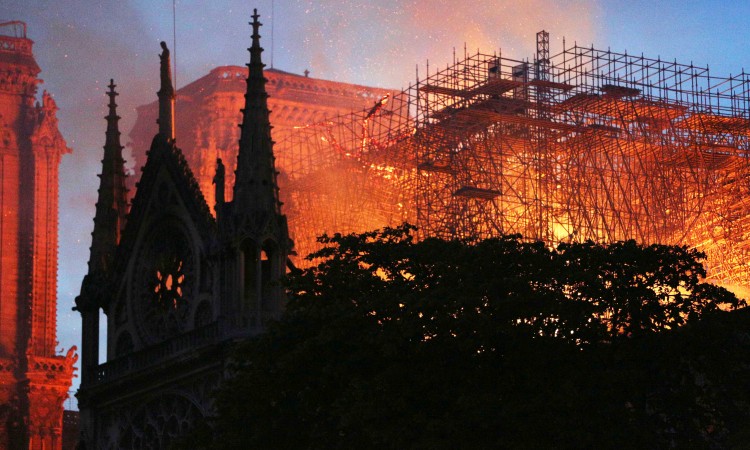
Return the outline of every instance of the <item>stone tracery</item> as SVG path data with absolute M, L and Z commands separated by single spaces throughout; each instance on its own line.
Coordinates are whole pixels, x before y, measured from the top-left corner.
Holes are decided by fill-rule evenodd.
M 192 307 L 188 301 L 193 291 L 192 286 L 194 282 L 193 268 L 194 264 L 190 245 L 182 233 L 173 226 L 161 224 L 152 233 L 150 237 L 143 245 L 140 270 L 136 275 L 135 285 L 139 292 L 140 298 L 135 307 L 146 339 L 153 343 L 187 330 L 187 318 Z

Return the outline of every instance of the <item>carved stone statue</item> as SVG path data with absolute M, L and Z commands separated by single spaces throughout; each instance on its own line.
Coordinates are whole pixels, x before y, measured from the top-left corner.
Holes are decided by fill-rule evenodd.
M 160 66 L 161 84 L 163 86 L 167 85 L 171 87 L 172 83 L 170 69 L 171 66 L 170 61 L 170 52 L 165 42 L 161 40 L 160 44 L 163 51 L 160 56 L 160 60 L 161 62 Z
M 216 204 L 219 205 L 224 203 L 225 199 L 224 193 L 225 189 L 225 167 L 223 163 L 221 158 L 217 158 L 216 164 L 216 171 L 215 175 L 213 179 L 213 183 L 215 186 L 215 196 Z

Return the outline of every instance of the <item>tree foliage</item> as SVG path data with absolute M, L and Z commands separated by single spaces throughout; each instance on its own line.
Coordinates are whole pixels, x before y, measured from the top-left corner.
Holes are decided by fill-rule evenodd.
M 410 224 L 361 234 L 322 236 L 322 249 L 310 256 L 318 265 L 291 275 L 288 283 L 291 295 L 284 318 L 271 326 L 268 332 L 237 350 L 235 376 L 220 390 L 217 400 L 219 414 L 211 438 L 216 448 L 539 448 L 621 447 L 623 443 L 647 447 L 673 445 L 678 437 L 692 444 L 726 440 L 726 413 L 717 410 L 710 394 L 705 399 L 687 388 L 675 393 L 671 389 L 703 370 L 698 356 L 688 356 L 678 347 L 693 338 L 690 330 L 744 304 L 725 289 L 703 283 L 702 254 L 685 247 L 639 245 L 632 241 L 601 245 L 589 242 L 564 244 L 555 249 L 511 235 L 477 242 L 426 239 L 415 243 Z M 748 350 L 738 343 L 734 358 Z

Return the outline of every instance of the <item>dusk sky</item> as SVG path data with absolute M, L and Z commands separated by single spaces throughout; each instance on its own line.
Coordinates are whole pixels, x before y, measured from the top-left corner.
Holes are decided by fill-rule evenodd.
M 28 37 L 33 40 L 35 57 L 42 70 L 43 87 L 57 100 L 61 131 L 73 153 L 64 157 L 60 170 L 60 244 L 58 282 L 58 336 L 60 350 L 80 344 L 80 316 L 70 310 L 86 270 L 105 129 L 106 87 L 111 77 L 117 83 L 120 124 L 124 145 L 135 120 L 135 107 L 155 100 L 158 87 L 159 41 L 167 41 L 176 64 L 178 89 L 220 65 L 241 65 L 247 62 L 252 8 L 259 8 L 264 62 L 278 69 L 300 74 L 308 68 L 311 77 L 389 88 L 403 88 L 414 81 L 416 65 L 423 75 L 426 61 L 441 68 L 466 46 L 471 54 L 478 49 L 488 53 L 502 49 L 502 55 L 517 59 L 533 58 L 536 32 L 543 29 L 550 33 L 552 55 L 562 50 L 562 40 L 602 48 L 710 67 L 711 75 L 728 76 L 750 66 L 750 2 L 714 1 L 579 0 L 563 1 L 531 0 L 522 1 L 488 0 L 456 1 L 441 0 L 323 1 L 294 0 L 216 1 L 176 0 L 176 47 L 173 40 L 173 0 L 0 0 L 0 21 L 21 20 L 28 24 Z

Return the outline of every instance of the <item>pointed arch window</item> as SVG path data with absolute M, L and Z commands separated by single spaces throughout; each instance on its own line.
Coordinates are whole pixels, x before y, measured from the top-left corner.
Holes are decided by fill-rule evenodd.
M 259 247 L 253 242 L 249 240 L 242 247 L 243 300 L 245 307 L 249 310 L 251 319 L 264 321 L 277 314 L 279 308 L 277 294 L 279 277 L 278 248 L 277 244 L 271 240 L 264 241 L 263 245 Z
M 278 247 L 274 241 L 268 240 L 264 242 L 260 255 L 261 279 L 262 296 L 263 300 L 261 304 L 262 313 L 266 317 L 274 315 L 276 311 L 276 304 L 277 300 L 275 295 L 275 288 L 279 280 L 277 259 L 278 261 Z
M 246 240 L 241 248 L 242 254 L 241 263 L 242 261 L 242 281 L 243 301 L 249 308 L 253 309 L 257 302 L 258 293 L 257 290 L 258 257 L 257 252 L 257 246 L 250 240 Z

